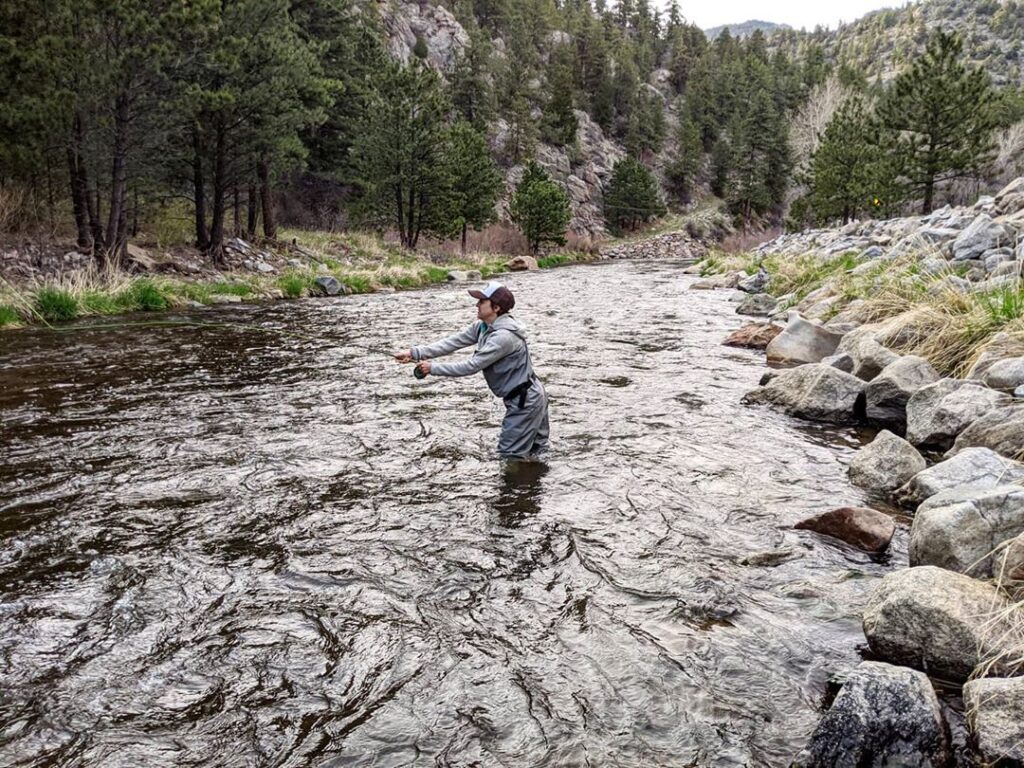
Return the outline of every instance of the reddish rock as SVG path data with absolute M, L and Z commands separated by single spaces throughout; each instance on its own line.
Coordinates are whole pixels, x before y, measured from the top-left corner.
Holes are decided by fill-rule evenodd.
M 763 349 L 782 331 L 781 327 L 768 323 L 752 323 L 744 326 L 731 334 L 723 343 L 724 345 L 757 349 Z
M 888 546 L 895 532 L 895 524 L 889 516 L 875 510 L 866 508 L 844 507 L 804 520 L 793 527 L 808 530 L 842 540 L 852 546 L 868 552 L 877 553 L 884 551 Z

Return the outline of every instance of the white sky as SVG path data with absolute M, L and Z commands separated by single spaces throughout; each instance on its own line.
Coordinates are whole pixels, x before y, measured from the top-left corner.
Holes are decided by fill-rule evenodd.
M 871 11 L 889 7 L 901 7 L 907 4 L 905 0 L 892 0 L 885 2 L 874 0 L 785 0 L 780 2 L 768 3 L 758 0 L 679 0 L 681 11 L 686 20 L 694 23 L 702 29 L 754 19 L 789 25 L 797 29 L 805 27 L 810 31 L 817 24 L 834 29 L 840 21 L 851 22 Z M 662 7 L 667 8 L 671 0 L 661 0 Z

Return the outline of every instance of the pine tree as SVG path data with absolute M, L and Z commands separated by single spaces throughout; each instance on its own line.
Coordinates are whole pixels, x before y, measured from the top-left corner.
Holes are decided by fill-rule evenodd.
M 630 156 L 616 163 L 607 189 L 604 194 L 604 216 L 612 231 L 635 230 L 639 224 L 665 214 L 666 210 L 660 195 L 657 182 L 653 175 L 642 163 Z
M 871 122 L 864 101 L 855 95 L 842 104 L 826 127 L 819 146 L 812 157 L 809 202 L 818 221 L 840 218 L 844 223 L 857 216 L 859 212 L 870 209 L 878 198 L 874 189 L 877 148 L 872 145 Z
M 443 210 L 447 225 L 456 233 L 460 235 L 461 251 L 465 254 L 468 227 L 478 231 L 495 219 L 495 204 L 502 185 L 503 179 L 491 157 L 485 138 L 468 122 L 458 122 L 448 130 L 445 158 L 447 185 Z
M 665 176 L 671 190 L 684 203 L 690 203 L 695 182 L 703 163 L 704 154 L 698 127 L 687 111 L 681 117 L 676 133 L 676 143 L 665 169 Z
M 900 135 L 901 151 L 909 161 L 907 171 L 911 187 L 921 198 L 923 212 L 929 212 L 933 207 L 936 185 L 978 173 L 991 162 L 993 149 L 992 134 L 997 119 L 994 112 L 995 96 L 988 75 L 981 69 L 965 66 L 960 60 L 963 45 L 958 35 L 937 30 L 929 39 L 925 53 L 915 61 L 910 70 L 900 74 L 884 95 L 878 107 L 879 119 L 884 129 Z
M 517 223 L 533 252 L 537 253 L 540 247 L 546 243 L 565 245 L 565 233 L 571 217 L 569 197 L 562 186 L 553 181 L 537 163 L 532 161 L 526 166 L 522 180 L 517 186 L 510 207 L 510 214 L 513 222 Z
M 569 61 L 571 61 L 571 51 L 567 48 L 561 48 L 552 54 L 548 80 L 551 95 L 544 110 L 542 122 L 542 134 L 546 142 L 561 146 L 575 142 L 578 121 L 574 112 L 573 97 L 573 76 Z

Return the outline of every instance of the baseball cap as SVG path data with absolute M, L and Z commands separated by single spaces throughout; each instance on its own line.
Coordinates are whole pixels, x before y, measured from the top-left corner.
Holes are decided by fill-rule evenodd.
M 468 290 L 469 295 L 479 300 L 484 299 L 488 299 L 495 305 L 505 312 L 511 311 L 515 304 L 515 299 L 511 291 L 500 283 L 493 281 L 487 284 L 483 289 L 477 290 Z

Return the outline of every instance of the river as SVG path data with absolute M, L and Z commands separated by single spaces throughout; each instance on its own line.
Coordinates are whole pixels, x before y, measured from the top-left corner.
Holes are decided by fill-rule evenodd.
M 465 286 L 118 319 L 64 333 L 29 329 L 0 335 L 0 590 L 0 765 L 32 766 L 786 766 L 808 739 L 819 716 L 828 676 L 859 663 L 861 609 L 876 579 L 906 561 L 906 532 L 898 532 L 890 558 L 875 559 L 790 526 L 828 508 L 867 501 L 846 479 L 846 465 L 861 441 L 854 430 L 820 428 L 738 402 L 764 372 L 763 356 L 719 345 L 739 321 L 725 292 L 689 291 L 678 263 L 618 262 L 509 275 L 551 404 L 552 451 L 547 464 L 502 467 L 493 454 L 502 410 L 480 378 L 418 381 L 386 352 L 446 336 L 476 318 Z M 740 564 L 744 557 L 774 549 L 789 554 L 767 564 Z M 132 327 L 155 319 L 186 324 Z

